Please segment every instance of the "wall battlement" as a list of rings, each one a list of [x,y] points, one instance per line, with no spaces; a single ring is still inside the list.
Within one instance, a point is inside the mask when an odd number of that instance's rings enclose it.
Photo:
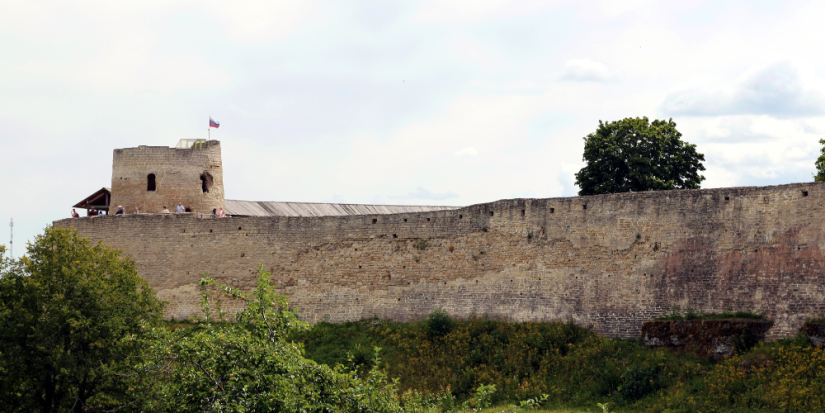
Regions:
[[[406,214],[329,217],[242,217],[203,220],[192,214],[116,216],[60,220],[54,226],[75,226],[81,234],[125,251],[162,299],[168,301],[166,317],[182,319],[199,313],[197,283],[204,272],[224,283],[246,289],[254,288],[259,263],[272,272],[274,281],[306,320],[339,322],[374,317],[403,321],[422,319],[434,308],[443,308],[456,317],[487,316],[514,321],[572,321],[609,336],[636,337],[643,322],[676,306],[704,311],[743,310],[763,312],[777,322],[768,334],[772,338],[794,335],[806,318],[825,314],[825,184],[807,183],[778,186],[665,191],[562,198],[503,200],[454,210]]]

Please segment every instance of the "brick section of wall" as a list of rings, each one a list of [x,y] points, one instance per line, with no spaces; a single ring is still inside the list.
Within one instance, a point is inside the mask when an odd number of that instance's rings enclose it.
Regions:
[[[224,191],[222,175],[221,150],[219,141],[208,141],[205,149],[180,149],[165,147],[140,146],[136,148],[116,149],[113,157],[112,194],[112,214],[116,210],[118,205],[123,205],[127,214],[131,213],[136,206],[142,212],[159,213],[164,205],[173,212],[179,201],[193,212],[210,213],[212,209],[224,208]],[[203,192],[200,176],[205,174],[210,174],[212,183],[208,193]],[[155,174],[156,191],[148,191],[148,174]]]
[[[570,198],[504,200],[451,211],[389,215],[306,218],[243,217],[220,219],[200,219],[192,215],[149,215],[58,220],[55,226],[75,226],[80,233],[122,249],[137,262],[138,270],[167,302],[167,317],[184,318],[198,313],[197,281],[204,271],[222,282],[245,289],[253,288],[259,263],[273,272],[273,279],[307,320],[338,322],[373,317],[403,321],[422,319],[434,308],[443,308],[456,317],[484,316],[515,321],[573,321],[609,336],[638,337],[642,323],[676,305],[704,311],[745,310],[765,313],[776,322],[768,337],[773,338],[794,335],[806,318],[825,313],[824,244],[825,184],[813,183],[782,186],[632,193]]]

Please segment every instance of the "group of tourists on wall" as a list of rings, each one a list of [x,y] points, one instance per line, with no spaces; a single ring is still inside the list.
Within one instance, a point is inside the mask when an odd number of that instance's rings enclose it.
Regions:
[[[224,208],[212,209],[211,216],[213,218],[225,218],[226,215],[223,209]],[[87,211],[87,216],[91,217],[96,216],[106,215],[106,212],[102,210],[97,210],[93,208],[89,208]],[[179,202],[176,208],[176,213],[182,213],[187,212],[185,207]],[[119,204],[117,212],[113,215],[125,215],[124,207]],[[79,218],[79,215],[74,208],[71,213],[72,218]],[[160,213],[167,214],[171,213],[165,205]],[[140,214],[140,209],[136,206],[132,214]]]
[[[106,215],[106,211],[101,210],[97,210],[94,208],[90,208],[88,209],[87,210],[87,216],[89,217]],[[75,209],[72,209],[72,210],[71,214],[72,218],[79,218],[79,215]]]

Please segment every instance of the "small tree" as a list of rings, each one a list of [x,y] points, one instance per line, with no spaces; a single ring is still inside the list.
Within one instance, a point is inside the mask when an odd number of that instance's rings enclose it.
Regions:
[[[704,155],[697,152],[695,145],[683,142],[674,121],[655,120],[651,123],[645,118],[627,118],[619,121],[604,123],[600,120],[598,130],[584,138],[585,144],[583,159],[588,164],[576,174],[576,183],[580,188],[579,195],[589,195],[635,191],[678,189],[697,189],[705,178],[698,173],[706,168],[702,165]]]
[[[129,387],[131,367],[142,353],[144,346],[139,338],[146,325],[159,322],[163,307],[145,280],[139,277],[132,261],[118,257],[120,252],[80,237],[74,229],[47,228],[29,247],[27,256],[19,260],[2,262],[0,278],[0,411],[41,412],[78,412],[100,410],[124,405],[133,400]]]
[[[816,159],[815,166],[817,171],[814,177],[814,181],[818,182],[825,181],[825,139],[820,139],[819,143],[824,146],[820,149],[821,155]]]
[[[302,347],[286,339],[290,332],[307,327],[291,309],[285,296],[279,295],[270,282],[269,273],[261,268],[256,289],[250,295],[223,285],[217,287],[220,295],[246,301],[247,307],[236,315],[236,322],[225,322],[217,298],[212,293],[217,286],[211,278],[201,280],[203,317],[194,327],[170,331],[164,328],[153,329],[152,357],[141,367],[146,376],[160,376],[159,384],[148,397],[158,402],[151,408],[172,412],[401,412],[395,388],[377,368],[379,361],[376,348],[375,367],[363,378],[339,365],[332,368],[305,358]],[[218,320],[211,316],[217,312]]]

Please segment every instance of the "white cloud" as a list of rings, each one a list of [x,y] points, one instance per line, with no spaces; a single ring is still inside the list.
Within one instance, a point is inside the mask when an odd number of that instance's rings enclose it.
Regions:
[[[811,76],[804,77],[798,68],[785,60],[752,69],[728,87],[707,87],[699,86],[670,94],[665,100],[662,106],[663,111],[671,115],[710,116],[745,114],[764,114],[781,117],[794,117],[816,115],[825,113],[825,95],[821,87],[821,80]]]
[[[409,200],[430,200],[441,201],[449,199],[458,198],[458,194],[452,191],[438,192],[433,192],[421,187],[417,187],[416,190],[402,196],[391,196],[390,199]]]
[[[461,157],[474,157],[478,156],[478,150],[472,147],[465,147],[455,152],[454,151],[454,155]]]
[[[329,16],[327,12],[329,8],[314,1],[271,1],[235,0],[230,3],[219,1],[209,1],[204,4],[204,8],[210,16],[219,22],[220,28],[224,30],[231,39],[241,43],[248,44],[263,43],[281,41],[298,32],[315,28],[328,22]]]
[[[412,17],[414,21],[425,23],[446,23],[450,24],[472,22],[481,22],[518,16],[527,16],[563,5],[569,1],[549,0],[430,0],[422,2],[422,6]]]
[[[0,205],[0,243],[8,240],[8,219],[14,215],[18,249],[52,220],[66,217],[72,204],[110,181],[112,149],[142,145],[173,145],[181,138],[204,137],[208,114],[222,121],[221,129],[211,135],[223,141],[226,192],[229,199],[466,205],[517,196],[542,197],[574,195],[573,174],[581,168],[582,137],[595,130],[599,119],[610,121],[627,117],[673,115],[686,139],[706,155],[706,186],[774,184],[809,178],[825,129],[825,113],[821,110],[825,55],[816,52],[825,33],[825,3],[813,1],[759,2],[744,7],[710,2],[486,0],[426,0],[422,2],[210,1],[146,1],[135,3],[84,0],[61,2],[32,1],[3,3],[0,18],[0,177],[0,191],[6,198],[27,200]],[[770,56],[795,63],[750,68]]]
[[[731,115],[719,117],[695,117],[686,119],[679,124],[679,130],[684,134],[684,139],[697,145],[697,150],[705,155],[707,171],[703,174],[709,179],[703,183],[703,187],[718,187],[752,185],[764,185],[808,181],[813,170],[813,162],[819,151],[818,139],[825,137],[825,131],[816,132],[810,125],[823,123],[824,118],[804,120],[785,118],[777,118],[767,115]]]
[[[588,59],[573,59],[565,62],[565,68],[560,77],[561,80],[566,81],[593,82],[602,82],[611,80],[613,76],[607,66],[601,63]]]

